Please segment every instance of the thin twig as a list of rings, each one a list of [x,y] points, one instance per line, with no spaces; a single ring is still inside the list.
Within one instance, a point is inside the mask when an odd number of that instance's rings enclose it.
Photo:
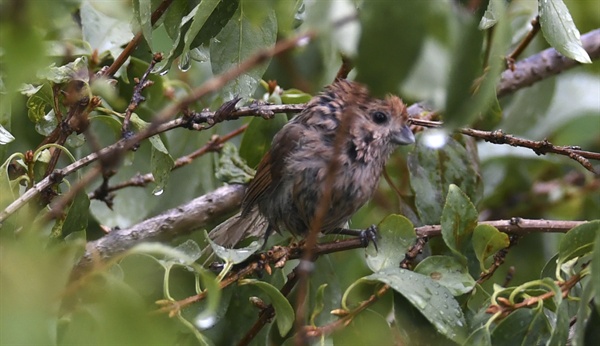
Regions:
[[[512,234],[542,233],[565,233],[571,229],[587,222],[588,221],[573,221],[551,220],[542,220],[515,218],[508,220],[503,220],[485,221],[478,223],[492,226],[498,229],[499,231]],[[420,237],[426,236],[430,238],[441,235],[441,225],[428,225],[415,228],[416,235]]]
[[[133,52],[139,43],[142,38],[142,33],[140,30],[128,44],[108,69],[104,70],[104,76],[113,76],[119,69],[127,60]],[[164,0],[151,15],[151,24],[154,25],[166,11],[173,1],[174,0]]]
[[[510,53],[506,58],[506,64],[508,69],[514,71],[515,66],[514,64],[516,60],[522,53],[527,47],[539,31],[541,27],[539,20],[539,14],[531,22],[532,27],[531,29],[520,43],[513,52]]]
[[[185,166],[193,162],[193,160],[209,152],[219,151],[224,143],[244,132],[247,128],[249,124],[246,124],[241,126],[241,127],[222,136],[214,135],[210,141],[198,149],[188,155],[182,156],[175,160],[172,171]],[[143,187],[150,183],[154,182],[154,177],[152,173],[142,174],[137,174],[128,180],[112,186],[102,186],[87,195],[89,199],[102,199],[107,197],[112,192],[128,187]]]

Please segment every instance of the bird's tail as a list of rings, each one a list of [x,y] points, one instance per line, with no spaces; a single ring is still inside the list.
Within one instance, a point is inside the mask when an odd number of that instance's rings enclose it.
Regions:
[[[252,236],[261,237],[265,234],[268,225],[268,221],[259,213],[258,209],[254,209],[244,215],[238,213],[215,227],[209,234],[210,239],[219,245],[230,248],[233,247],[243,240]],[[210,249],[206,249],[205,251],[210,251]]]

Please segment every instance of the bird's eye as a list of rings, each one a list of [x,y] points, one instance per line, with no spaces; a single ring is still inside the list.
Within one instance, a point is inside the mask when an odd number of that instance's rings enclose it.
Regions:
[[[387,122],[388,118],[387,114],[383,112],[379,111],[376,111],[372,113],[372,118],[375,123],[380,124]]]

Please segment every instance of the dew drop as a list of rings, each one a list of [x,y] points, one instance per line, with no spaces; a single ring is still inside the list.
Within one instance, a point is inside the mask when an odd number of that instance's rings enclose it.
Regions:
[[[164,190],[165,189],[158,189],[152,192],[154,196],[159,196],[163,194]]]
[[[445,130],[439,129],[433,129],[428,131],[423,134],[423,142],[425,146],[434,149],[438,149],[442,147],[446,144],[448,136]]]
[[[181,56],[179,60],[178,66],[179,68],[182,72],[186,72],[190,69],[191,65],[191,61],[190,57],[189,52],[182,55]]]
[[[200,316],[195,320],[195,324],[198,329],[203,330],[210,328],[217,322],[216,318],[212,315],[209,316]]]
[[[299,38],[297,45],[298,47],[302,47],[308,45],[309,41],[310,43],[310,38],[308,37],[304,37],[300,39]]]

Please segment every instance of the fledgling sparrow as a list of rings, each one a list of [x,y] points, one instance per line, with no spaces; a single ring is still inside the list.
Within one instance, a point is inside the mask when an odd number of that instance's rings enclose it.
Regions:
[[[406,106],[398,97],[389,95],[384,99],[371,98],[366,87],[358,83],[345,80],[337,80],[309,102],[306,108],[291,120],[275,135],[270,149],[259,163],[255,177],[249,185],[242,202],[241,212],[215,228],[211,233],[211,238],[218,244],[229,247],[249,236],[269,235],[272,230],[279,231],[286,230],[297,236],[305,235],[310,228],[325,189],[330,188],[330,199],[327,212],[320,222],[322,233],[334,232],[344,226],[352,215],[371,198],[376,188],[385,163],[396,146],[414,143],[414,136],[407,124]],[[330,161],[338,159],[337,168],[330,172],[332,166]],[[334,182],[330,187],[325,186],[329,180]],[[327,174],[333,174],[333,179],[327,179]]]

